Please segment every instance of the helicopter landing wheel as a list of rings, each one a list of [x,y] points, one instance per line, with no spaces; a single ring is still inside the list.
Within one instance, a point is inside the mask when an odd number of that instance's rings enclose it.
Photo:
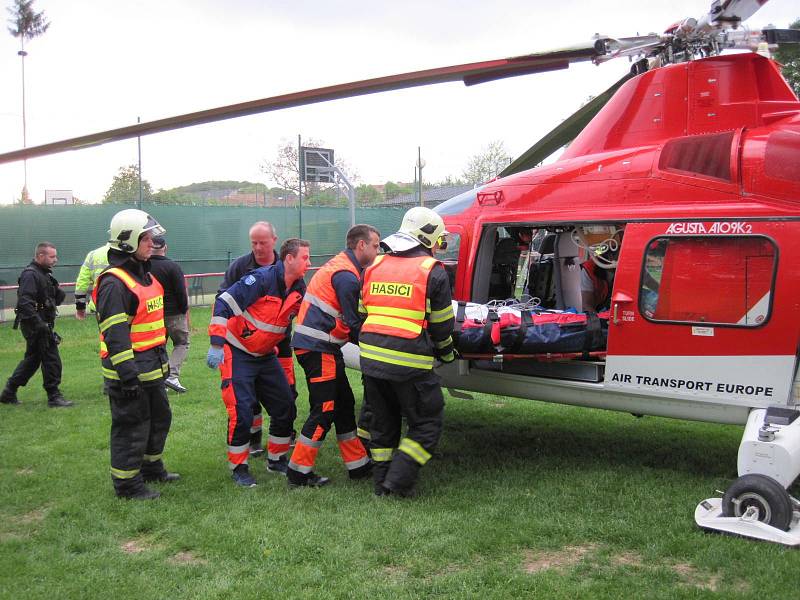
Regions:
[[[793,508],[791,499],[787,491],[775,480],[770,477],[758,474],[748,474],[739,478],[728,488],[723,497],[722,504],[722,514],[727,517],[742,517],[752,507],[758,510],[758,520],[778,529],[785,531],[789,529],[793,514]]]

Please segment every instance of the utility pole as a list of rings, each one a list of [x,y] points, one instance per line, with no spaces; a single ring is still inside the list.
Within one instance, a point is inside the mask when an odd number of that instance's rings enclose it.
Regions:
[[[418,171],[418,188],[419,200],[420,206],[424,206],[424,201],[422,183],[422,174],[425,163],[421,156],[421,149],[422,148],[418,147],[418,159],[417,163]]]
[[[302,148],[301,135],[298,134],[298,186],[299,193],[298,195],[299,217],[299,232],[298,237],[302,239],[302,183],[304,175],[302,171]]]
[[[139,182],[138,209],[141,210],[142,208],[143,195],[142,176],[141,153],[141,137],[137,135],[138,159],[138,176]],[[137,117],[137,123],[140,123],[140,117]]]

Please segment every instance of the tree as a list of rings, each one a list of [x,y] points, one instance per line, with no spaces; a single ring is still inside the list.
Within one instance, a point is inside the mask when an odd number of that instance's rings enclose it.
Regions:
[[[138,202],[139,198],[139,169],[137,165],[131,165],[120,168],[118,173],[114,178],[112,184],[105,194],[103,200],[103,204],[133,204]],[[146,180],[141,180],[142,192],[142,201],[147,202],[152,201],[153,196],[151,184]]]
[[[23,148],[27,145],[26,132],[25,72],[25,66],[24,59],[27,54],[25,50],[25,40],[30,40],[45,33],[51,24],[45,19],[44,11],[37,13],[33,8],[34,0],[14,0],[12,7],[7,9],[11,17],[8,22],[11,26],[7,29],[13,36],[19,38],[21,46],[18,54],[21,59],[22,87],[22,113],[23,135]],[[24,159],[24,186],[22,192],[22,201],[24,202],[28,199],[27,182],[27,161]]]
[[[467,182],[474,185],[482,183],[494,177],[504,169],[511,162],[512,158],[507,152],[502,141],[497,140],[490,143],[470,159],[462,175]]]
[[[783,65],[782,72],[784,77],[792,88],[795,94],[800,98],[800,47],[796,44],[783,44],[774,54],[774,59]],[[792,29],[800,29],[800,19],[797,19],[788,27]]]
[[[292,141],[284,141],[277,149],[275,157],[270,161],[265,161],[261,166],[261,171],[265,173],[274,184],[297,195],[300,191],[299,184],[299,157],[297,144]],[[305,196],[318,196],[327,198],[328,194],[320,193],[328,186],[312,182],[305,182],[303,186]],[[344,173],[346,178],[355,186],[357,175],[346,162],[337,157],[336,166]],[[307,147],[317,147],[322,148],[326,147],[325,142],[313,139],[307,139],[302,143]]]

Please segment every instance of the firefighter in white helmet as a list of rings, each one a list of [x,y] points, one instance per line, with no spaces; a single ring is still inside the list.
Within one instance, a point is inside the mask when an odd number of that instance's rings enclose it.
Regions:
[[[160,493],[145,486],[145,481],[171,482],[179,479],[179,475],[167,472],[162,461],[162,455],[171,422],[171,414],[163,380],[169,372],[166,348],[162,285],[149,272],[149,260],[152,250],[152,238],[166,232],[155,219],[142,210],[128,209],[119,212],[112,218],[108,242],[109,267],[98,278],[93,294],[100,334],[100,350],[102,370],[108,390],[111,409],[111,477],[117,496],[134,499],[154,499]]]
[[[422,207],[415,207],[406,212],[399,231],[382,240],[382,245],[387,254],[379,256],[364,272],[361,310],[366,316],[359,337],[361,367],[364,377],[365,398],[372,413],[369,424],[370,450],[374,464],[373,475],[376,495],[414,495],[419,470],[430,458],[441,436],[444,405],[439,376],[433,371],[436,359],[451,363],[454,359],[452,333],[454,322],[449,281],[445,269],[433,256],[433,251],[441,244],[446,233],[443,219],[435,211]],[[407,419],[407,434],[401,439],[402,417]]]

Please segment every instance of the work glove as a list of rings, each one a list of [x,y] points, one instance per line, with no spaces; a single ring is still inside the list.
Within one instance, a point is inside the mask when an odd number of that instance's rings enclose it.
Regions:
[[[224,357],[224,352],[222,347],[212,345],[209,349],[207,355],[206,363],[209,368],[214,369],[218,368],[223,361]]]
[[[452,351],[447,354],[441,355],[438,357],[441,362],[446,364],[451,363],[455,360],[456,356],[454,351]]]
[[[138,398],[141,390],[140,385],[137,380],[134,382],[121,385],[121,391],[124,398],[128,400],[134,400]]]

